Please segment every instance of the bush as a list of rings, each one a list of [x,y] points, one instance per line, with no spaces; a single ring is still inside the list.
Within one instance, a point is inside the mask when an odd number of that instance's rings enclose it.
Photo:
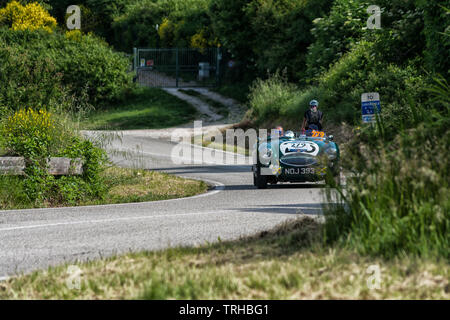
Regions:
[[[0,43],[0,81],[2,84],[0,87],[0,104],[4,109],[3,114],[7,113],[11,110],[15,111],[20,109],[24,105],[40,108],[46,106],[52,109],[70,109],[72,103],[70,99],[68,90],[62,86],[62,74],[58,70],[53,60],[47,57],[38,57],[31,52],[22,50],[16,46],[2,47]]]
[[[278,119],[281,110],[291,103],[295,96],[296,92],[296,87],[293,85],[287,82],[286,78],[281,75],[278,72],[266,80],[257,79],[251,87],[249,97],[249,103],[252,109],[253,114],[258,120]]]
[[[81,41],[77,40],[65,39],[61,36],[58,40],[62,45],[64,49],[59,55],[54,57],[56,63],[63,75],[63,83],[77,96],[83,96],[84,93],[89,99],[89,102],[93,104],[106,104],[120,99],[124,92],[131,84],[131,76],[128,72],[130,65],[128,58],[125,55],[114,52],[107,44],[100,41],[95,36],[89,35],[83,35]]]
[[[37,2],[30,3],[24,6],[16,1],[9,2],[4,9],[0,9],[0,25],[6,25],[13,30],[32,30],[43,29],[51,33],[56,26],[56,20]]]
[[[27,110],[23,109],[17,112],[12,116],[8,117],[3,126],[1,131],[5,145],[4,147],[8,154],[14,156],[18,155],[23,156],[28,159],[39,158],[48,158],[51,153],[51,148],[55,146],[56,142],[55,140],[60,139],[60,130],[56,126],[55,122],[51,114],[43,110],[35,111],[32,108]]]
[[[75,134],[69,123],[44,110],[22,109],[6,119],[2,124],[0,131],[2,135],[2,146],[11,156],[21,156],[25,158],[25,177],[16,179],[23,180],[14,185],[22,189],[27,203],[34,203],[38,205],[45,201],[55,204],[64,203],[73,203],[84,198],[98,198],[103,196],[106,191],[100,174],[107,160],[105,152],[99,148],[95,147],[93,143],[82,139]],[[47,162],[50,157],[58,157],[81,158],[83,162],[83,177],[64,177],[56,178],[48,174],[48,166]],[[10,178],[15,181],[15,177]]]
[[[59,156],[73,158],[81,158],[83,162],[83,177],[84,184],[82,189],[87,196],[99,198],[103,197],[106,191],[104,182],[101,176],[102,171],[103,171],[108,160],[106,153],[99,147],[98,147],[92,142],[88,140],[84,140],[77,137],[73,137],[70,144],[64,149],[60,151]]]
[[[131,75],[127,73],[129,66],[129,60],[122,54],[116,53],[103,42],[91,35],[79,35],[75,37],[76,32],[72,32],[67,35],[56,33],[50,34],[38,30],[31,32],[27,30],[21,31],[13,31],[0,27],[0,67],[3,71],[0,76],[8,85],[0,88],[0,102],[14,110],[18,110],[23,104],[35,107],[51,107],[61,103],[65,109],[69,103],[74,108],[88,104],[104,104],[117,100],[131,83]]]
[[[17,156],[23,156],[25,159],[25,171],[26,178],[23,185],[25,194],[30,201],[42,201],[48,191],[52,179],[47,172],[47,161],[50,156],[50,149],[54,141],[59,134],[52,118],[50,114],[42,110],[36,111],[32,109],[20,110],[6,120],[2,127],[1,131],[3,138],[4,148],[10,155]]]

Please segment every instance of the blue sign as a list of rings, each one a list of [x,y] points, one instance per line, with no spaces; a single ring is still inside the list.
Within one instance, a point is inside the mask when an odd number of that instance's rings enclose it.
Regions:
[[[362,94],[362,105],[361,109],[362,113],[362,117],[363,123],[372,123],[376,121],[375,115],[381,113],[381,107],[380,98],[378,93],[366,93]]]

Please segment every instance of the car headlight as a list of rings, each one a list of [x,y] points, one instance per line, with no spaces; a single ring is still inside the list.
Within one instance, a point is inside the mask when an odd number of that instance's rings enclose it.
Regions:
[[[265,165],[269,165],[271,161],[272,155],[272,151],[267,143],[264,143],[260,145],[258,150],[261,164]]]
[[[326,153],[329,159],[331,160],[335,160],[337,157],[337,150],[333,148],[328,148],[327,150],[326,148]]]

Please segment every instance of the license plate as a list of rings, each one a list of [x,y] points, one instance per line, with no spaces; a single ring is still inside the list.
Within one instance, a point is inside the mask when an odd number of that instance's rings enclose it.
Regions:
[[[288,175],[314,175],[316,172],[315,168],[288,168],[286,169],[285,170],[285,174]]]

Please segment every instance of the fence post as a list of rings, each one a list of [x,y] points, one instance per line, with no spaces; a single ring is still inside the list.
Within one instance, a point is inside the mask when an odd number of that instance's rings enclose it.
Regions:
[[[220,86],[220,65],[222,57],[221,48],[219,47],[215,50],[217,50],[216,60],[217,65],[216,66],[216,86]]]
[[[137,67],[137,58],[138,60],[137,54],[138,50],[137,48],[133,48],[133,54],[134,58],[133,62],[134,60],[133,65],[133,69],[136,73]]]
[[[177,46],[176,51],[176,86],[178,89],[179,85],[179,49]]]

